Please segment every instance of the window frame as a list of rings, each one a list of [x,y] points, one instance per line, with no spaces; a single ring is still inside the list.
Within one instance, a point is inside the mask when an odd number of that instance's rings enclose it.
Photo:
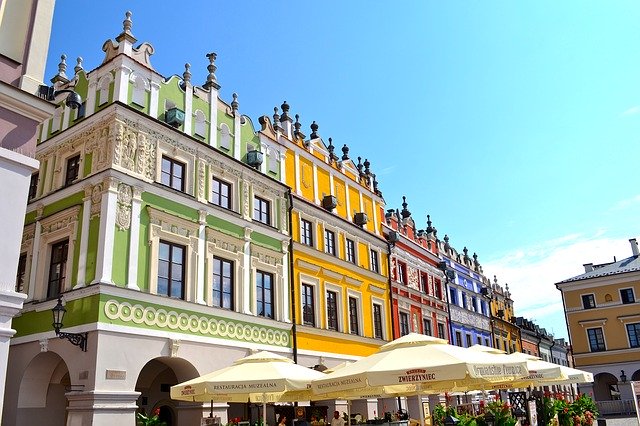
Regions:
[[[316,313],[316,308],[315,297],[317,286],[311,283],[303,282],[301,285],[301,291],[300,295],[301,299],[300,307],[301,311],[301,324],[312,327],[316,327],[317,322]],[[306,306],[310,306],[311,310],[310,317],[313,320],[308,322],[309,314],[304,311]],[[310,290],[310,294],[309,294],[306,290]]]
[[[234,260],[232,260],[219,256],[214,255],[212,258],[210,272],[212,285],[211,285],[209,298],[213,307],[235,311],[236,294],[235,287],[236,283],[235,264]],[[224,296],[225,294],[223,282],[225,277],[223,272],[225,263],[229,264],[230,277],[228,277],[230,281],[230,306],[224,306]],[[220,288],[219,292],[220,294],[219,301],[216,301],[214,285],[216,276],[215,272],[216,268],[216,262],[220,262]]]
[[[275,286],[276,282],[276,278],[273,273],[261,270],[256,270],[255,276],[256,288],[256,315],[262,317],[272,319],[276,319],[276,300],[275,296],[276,290]],[[264,281],[265,277],[269,277],[271,285],[270,294],[270,299],[267,303],[264,296],[265,292]],[[260,312],[261,305],[263,309],[269,304],[271,307],[271,315],[262,314]],[[262,286],[259,285],[259,277],[262,275]]]
[[[349,292],[347,299],[348,318],[349,330],[348,328],[349,334],[354,335],[362,336],[362,320],[361,315],[362,313],[360,296],[352,292]]]
[[[595,294],[593,293],[590,293],[586,294],[582,294],[581,297],[581,301],[583,309],[593,309],[597,307],[595,299]],[[586,301],[590,301],[589,305],[588,307]]]
[[[401,311],[398,314],[398,329],[400,336],[404,336],[410,333],[410,326],[409,313]]]
[[[186,177],[188,169],[187,164],[179,160],[167,155],[163,154],[162,153],[160,161],[160,179],[159,183],[164,186],[184,193],[186,186]],[[176,188],[173,181],[175,177],[174,172],[174,167],[179,165],[182,169],[180,179],[180,188]],[[169,164],[170,168],[168,174],[164,171],[164,165],[166,160]],[[168,183],[164,183],[164,178],[167,174],[169,177]]]
[[[27,276],[28,256],[27,252],[20,252],[19,256],[16,275],[15,292],[20,293],[24,293],[25,285]]]
[[[345,260],[350,263],[355,264],[357,264],[357,258],[356,253],[357,253],[355,240],[349,239],[350,238],[345,238]]]
[[[448,338],[445,325],[444,323],[437,321],[438,338],[444,339],[448,340]]]
[[[372,310],[373,332],[373,337],[376,339],[384,339],[383,313],[383,307],[378,303],[372,303]]]
[[[70,272],[68,267],[69,255],[69,249],[70,241],[68,238],[64,238],[49,245],[49,258],[47,266],[46,297],[48,299],[56,298],[57,297],[64,292],[64,284],[69,277],[66,275]],[[59,247],[63,247],[63,251],[62,258],[54,262],[54,250]],[[60,265],[60,272],[56,279],[52,279],[52,276],[54,265]],[[57,282],[56,287],[58,288],[52,288],[52,284],[55,280]]]
[[[39,180],[39,171],[35,171],[31,176],[29,185],[28,196],[28,201],[30,201],[36,198],[37,197],[37,193]]]
[[[628,342],[629,344],[629,348],[640,348],[640,322],[636,323],[629,323],[625,324],[625,329],[627,333]],[[635,342],[632,341],[632,330],[629,328],[632,327],[633,329],[634,338]]]
[[[156,284],[156,295],[163,296],[178,300],[186,300],[186,277],[187,273],[186,269],[187,259],[187,247],[182,244],[160,239],[158,249],[158,267],[159,269],[161,260],[160,255],[160,250],[163,244],[168,245],[169,247],[169,264],[167,282],[167,293],[158,293],[158,287]],[[172,295],[173,290],[172,283],[174,281],[172,272],[173,270],[173,252],[174,248],[179,248],[182,250],[181,269],[180,280],[181,284],[180,293],[181,291],[180,298]],[[158,281],[160,277],[158,268],[156,273]]]
[[[339,311],[338,307],[339,293],[332,289],[328,289],[325,291],[326,309],[326,325],[328,330],[332,330],[338,332],[340,331]],[[331,295],[333,296],[333,301],[330,296]]]
[[[80,170],[82,162],[82,158],[81,153],[77,152],[66,158],[65,163],[65,171],[64,182],[63,186],[66,187],[72,185],[75,181],[79,179],[80,174]]]
[[[431,336],[433,335],[432,324],[432,322],[430,318],[424,317],[422,319],[422,331],[424,335]]]
[[[380,273],[380,259],[379,252],[375,249],[370,247],[369,258],[370,268],[369,268],[372,272],[376,273]]]
[[[333,256],[337,256],[336,237],[336,233],[333,231],[325,228],[324,231],[324,252]]]
[[[300,243],[314,248],[314,222],[300,217]]]
[[[589,345],[590,352],[602,352],[606,351],[606,342],[604,336],[604,331],[602,327],[593,327],[585,329],[587,336],[587,341]],[[598,346],[594,349],[593,345],[594,341]],[[593,340],[592,339],[591,331],[594,331]]]

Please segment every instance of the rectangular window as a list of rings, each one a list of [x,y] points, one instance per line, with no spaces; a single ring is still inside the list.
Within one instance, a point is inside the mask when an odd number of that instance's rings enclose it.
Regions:
[[[624,289],[620,290],[621,299],[623,304],[627,304],[634,303],[635,299],[634,295],[633,288],[628,288]]]
[[[409,334],[409,316],[408,314],[404,312],[400,312],[399,315],[400,335],[403,336]]]
[[[180,191],[184,193],[184,180],[185,164],[182,163],[165,156],[162,156],[161,169],[161,183],[164,185]]]
[[[457,292],[455,288],[450,288],[450,303],[456,305],[457,305]]]
[[[590,348],[591,352],[605,351],[606,350],[602,328],[591,328],[587,330]]]
[[[640,348],[640,323],[635,323],[633,324],[626,324],[626,327],[628,335],[630,346],[632,348]]]
[[[456,345],[461,347],[463,346],[462,341],[462,335],[460,331],[456,331],[455,333],[456,339]]]
[[[405,284],[407,283],[406,270],[406,264],[402,263],[403,262],[398,262],[398,281]]]
[[[37,172],[31,175],[31,176],[28,195],[28,200],[30,200],[36,197],[37,193],[37,186],[39,178],[39,173]]]
[[[313,247],[313,233],[312,224],[309,220],[301,219],[301,243],[309,246]]]
[[[472,338],[471,334],[466,334],[466,347],[471,347],[472,345]]]
[[[373,311],[374,333],[374,338],[379,339],[383,339],[382,316],[382,307],[377,304],[373,304]]]
[[[378,253],[374,249],[370,249],[370,270],[376,273],[379,273],[379,268]]]
[[[487,338],[485,338],[485,346],[490,346],[489,343],[489,339]]]
[[[271,224],[270,217],[270,202],[266,200],[259,197],[254,197],[254,215],[253,219],[259,222],[269,225]]]
[[[257,311],[257,315],[260,316],[273,319],[275,318],[274,311],[274,298],[273,275],[269,273],[261,271],[256,271]]]
[[[67,160],[66,166],[65,181],[65,186],[69,186],[78,178],[79,174],[80,158],[80,153]]]
[[[327,253],[335,256],[336,254],[335,237],[335,233],[329,230],[325,230],[325,252]]]
[[[461,292],[461,296],[462,304],[464,309],[467,309],[467,299],[466,294],[465,292]]]
[[[233,290],[234,286],[233,262],[228,260],[217,257],[213,257],[213,274],[212,297],[213,306],[219,307],[232,310],[234,307],[234,294]]]
[[[65,240],[60,242],[56,243],[51,246],[51,252],[49,268],[47,292],[47,298],[57,297],[61,293],[62,293],[66,276],[66,265],[68,253],[69,240]]]
[[[431,322],[429,319],[423,319],[423,334],[430,336],[432,335]]]
[[[591,309],[596,307],[594,295],[592,294],[588,294],[586,295],[582,295],[582,300],[583,308],[586,309]]]
[[[315,315],[314,292],[314,286],[307,284],[302,284],[302,300],[303,320],[303,324],[315,327]]]
[[[477,344],[480,345],[482,344],[482,340],[481,337],[477,336],[476,341]]]
[[[327,328],[335,331],[338,331],[338,323],[337,300],[337,293],[333,291],[327,291],[327,301],[326,299],[327,307]]]
[[[168,296],[173,298],[184,299],[185,293],[185,247],[180,245],[164,241],[160,241],[159,247],[158,260],[157,294]]]
[[[24,288],[24,281],[26,272],[26,268],[27,254],[22,252],[19,257],[18,267],[17,271],[15,291],[18,292],[23,292]]]
[[[442,323],[437,323],[438,335],[437,337],[442,339],[446,339],[445,328],[444,324]]]
[[[435,283],[435,289],[436,297],[440,300],[442,300],[443,299],[442,286],[440,281],[438,279]]]
[[[472,297],[471,300],[471,310],[475,312],[477,312],[477,299],[476,297]]]
[[[231,209],[231,184],[224,181],[218,179],[214,177],[212,180],[212,203],[218,206],[222,207],[226,209]]]
[[[349,297],[349,310],[350,332],[352,334],[359,335],[359,325],[358,312],[357,299],[353,297]]]
[[[355,264],[356,263],[355,250],[355,244],[353,240],[347,239],[346,240],[346,260],[351,263]]]
[[[422,273],[420,275],[420,287],[423,293],[428,294],[429,294],[428,281],[428,277],[426,274]]]

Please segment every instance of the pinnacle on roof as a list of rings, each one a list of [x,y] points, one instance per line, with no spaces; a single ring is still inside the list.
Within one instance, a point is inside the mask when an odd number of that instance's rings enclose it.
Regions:
[[[342,154],[342,158],[341,156],[342,161],[345,161],[349,159],[349,148],[345,143],[342,148],[343,156]]]
[[[319,138],[317,131],[319,127],[317,123],[314,120],[310,126],[312,132],[310,136],[310,139],[315,139]]]
[[[401,214],[402,218],[405,219],[406,219],[411,216],[411,212],[407,209],[408,204],[406,202],[406,197],[404,196],[402,197],[403,201],[402,206],[403,208]]]
[[[209,65],[207,66],[208,74],[206,82],[203,86],[206,89],[213,87],[216,89],[220,89],[220,85],[217,83],[217,79],[215,75],[216,68],[215,61],[218,55],[214,52],[209,53],[205,55],[209,60]]]

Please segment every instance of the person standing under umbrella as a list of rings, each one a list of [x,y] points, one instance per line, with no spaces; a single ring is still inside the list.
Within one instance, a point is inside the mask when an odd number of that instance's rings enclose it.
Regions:
[[[334,415],[332,419],[331,420],[331,426],[345,426],[345,421],[340,414],[338,410],[334,411]]]

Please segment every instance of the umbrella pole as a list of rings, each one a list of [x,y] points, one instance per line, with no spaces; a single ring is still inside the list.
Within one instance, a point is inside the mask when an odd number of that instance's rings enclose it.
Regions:
[[[210,416],[208,417],[213,418],[213,400],[211,400],[210,405],[211,403],[210,408]]]
[[[422,398],[422,394],[418,394],[417,396],[418,398],[418,402],[420,418],[420,426],[424,426],[425,424],[424,411]]]
[[[267,426],[266,417],[267,419],[266,408],[266,394],[263,393],[263,426]]]
[[[347,403],[347,426],[350,426],[351,422],[351,402],[353,402],[349,399]]]

